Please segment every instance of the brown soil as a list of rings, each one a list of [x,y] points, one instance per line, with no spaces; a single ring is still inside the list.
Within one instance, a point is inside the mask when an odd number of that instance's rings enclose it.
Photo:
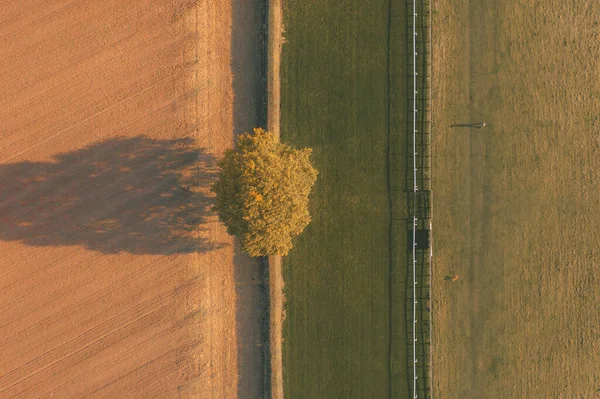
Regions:
[[[235,47],[256,46],[259,14],[256,0],[233,7],[231,1],[209,0],[194,6],[192,1],[73,1],[34,2],[26,0],[7,3],[0,13],[0,54],[4,55],[0,68],[0,114],[4,123],[0,132],[0,254],[0,397],[113,398],[191,397],[210,398],[261,397],[263,388],[260,332],[263,304],[259,264],[241,255],[210,209],[213,198],[208,188],[214,177],[214,162],[233,142],[233,131],[249,130],[259,119],[255,82],[261,58],[251,51],[236,51]]]
[[[273,256],[268,259],[269,277],[269,324],[269,342],[271,399],[284,399],[283,381],[282,336],[283,332],[284,304],[282,265],[282,256]],[[282,0],[269,0],[268,29],[268,80],[267,84],[268,100],[268,110],[267,114],[268,128],[279,140],[280,134],[280,109],[281,105],[280,90],[280,69],[283,40]]]

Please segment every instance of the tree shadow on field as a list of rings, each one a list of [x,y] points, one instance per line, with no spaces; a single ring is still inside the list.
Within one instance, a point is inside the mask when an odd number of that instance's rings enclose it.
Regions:
[[[98,143],[73,152],[56,155],[52,162],[23,162],[0,165],[0,240],[17,241],[34,246],[66,246],[79,245],[88,249],[104,253],[165,254],[207,251],[221,247],[202,234],[208,222],[218,220],[209,211],[214,201],[209,188],[216,177],[215,158],[205,150],[195,147],[192,139],[157,140],[142,136],[131,138],[117,138]]]

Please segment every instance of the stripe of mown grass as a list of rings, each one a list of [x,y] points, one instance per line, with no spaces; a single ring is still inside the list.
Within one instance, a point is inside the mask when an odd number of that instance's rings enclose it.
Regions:
[[[391,134],[403,130],[405,107],[399,97],[404,96],[404,63],[399,52],[390,54],[396,60],[391,63],[389,49],[395,39],[401,47],[405,39],[398,25],[395,37],[389,36],[390,12],[388,3],[377,0],[344,0],[336,2],[313,2],[293,0],[284,4],[285,43],[283,50],[281,69],[281,140],[296,146],[313,148],[313,161],[320,174],[311,201],[312,223],[296,241],[290,255],[283,260],[286,304],[283,351],[285,398],[386,398],[405,386],[405,330],[401,313],[404,305],[403,254],[390,251],[391,243],[405,246],[404,230],[391,237],[390,210],[388,149]]]

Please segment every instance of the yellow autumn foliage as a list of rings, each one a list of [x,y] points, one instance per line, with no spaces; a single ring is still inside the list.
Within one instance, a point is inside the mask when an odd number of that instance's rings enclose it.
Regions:
[[[229,233],[238,237],[242,246],[242,250],[251,256],[286,255],[292,247],[292,239],[301,233],[311,221],[308,206],[309,195],[317,177],[317,172],[310,163],[311,149],[307,148],[299,150],[278,142],[273,134],[260,128],[256,128],[251,132],[238,136],[234,149],[227,150],[219,163],[220,171],[218,180],[213,186],[213,190],[216,194],[216,202],[213,210],[217,212],[221,221],[225,224]]]

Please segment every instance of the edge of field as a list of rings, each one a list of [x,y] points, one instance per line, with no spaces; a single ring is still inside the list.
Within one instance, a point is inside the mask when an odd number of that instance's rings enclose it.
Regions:
[[[271,394],[272,399],[284,399],[283,378],[282,343],[283,308],[283,289],[282,256],[271,256],[267,258],[269,274],[269,350]],[[274,134],[278,141],[280,137],[280,67],[283,29],[282,22],[282,0],[269,0],[268,7],[267,34],[268,38],[267,59],[267,118],[268,130]]]

